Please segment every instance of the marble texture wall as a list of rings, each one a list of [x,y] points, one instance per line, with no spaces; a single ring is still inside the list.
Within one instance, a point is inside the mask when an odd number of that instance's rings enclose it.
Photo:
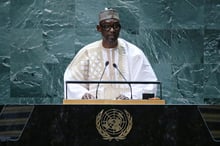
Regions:
[[[163,84],[163,97],[168,104],[220,104],[220,0],[99,0],[101,1],[93,0],[0,0],[0,7],[0,104],[8,103],[29,104],[35,103],[40,104],[58,104],[62,103],[63,95],[63,75],[65,68],[80,48],[89,43],[101,38],[100,34],[96,32],[97,17],[98,13],[106,7],[115,7],[120,13],[122,26],[121,37],[135,44],[142,49],[149,59],[152,64],[159,79]]]

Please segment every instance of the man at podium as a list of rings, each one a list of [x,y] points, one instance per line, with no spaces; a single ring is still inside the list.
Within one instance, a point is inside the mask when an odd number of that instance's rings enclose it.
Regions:
[[[149,61],[142,51],[138,47],[119,37],[121,27],[119,15],[117,11],[113,9],[106,9],[100,12],[99,17],[99,23],[97,26],[97,31],[101,33],[102,39],[87,45],[80,50],[68,66],[64,74],[64,98],[67,99],[123,99],[142,99],[142,93],[151,93],[155,95],[157,87],[155,84],[131,84],[133,85],[124,84],[66,84],[66,81],[157,81],[157,78],[153,69]],[[133,92],[130,91],[132,87]]]

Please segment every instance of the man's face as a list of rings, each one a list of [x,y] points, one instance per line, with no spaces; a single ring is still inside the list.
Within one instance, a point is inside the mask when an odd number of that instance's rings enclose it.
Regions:
[[[100,22],[98,27],[97,28],[98,31],[101,32],[102,36],[103,36],[103,40],[109,42],[114,42],[118,40],[116,39],[118,39],[121,27],[119,20],[113,19],[106,19],[108,20],[104,20]]]

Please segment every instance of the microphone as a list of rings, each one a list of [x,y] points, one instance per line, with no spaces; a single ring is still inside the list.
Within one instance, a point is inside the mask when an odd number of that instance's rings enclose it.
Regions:
[[[115,63],[113,63],[113,67],[116,68],[116,69],[126,82],[127,82],[127,80],[121,72]],[[130,83],[128,83],[130,90],[131,96],[131,100],[133,98],[132,95],[132,88]]]
[[[105,66],[99,81],[101,81],[105,72],[106,68],[109,64],[109,61],[106,61],[105,64]],[[98,92],[99,84],[101,83],[98,83],[96,90],[96,99],[98,98],[97,94],[98,96]]]

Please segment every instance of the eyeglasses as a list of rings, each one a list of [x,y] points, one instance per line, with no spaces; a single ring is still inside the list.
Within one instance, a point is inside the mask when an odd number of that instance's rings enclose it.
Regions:
[[[111,29],[112,28],[117,31],[121,28],[121,25],[119,23],[115,23],[113,24],[100,24],[100,25],[104,31],[110,31]]]

